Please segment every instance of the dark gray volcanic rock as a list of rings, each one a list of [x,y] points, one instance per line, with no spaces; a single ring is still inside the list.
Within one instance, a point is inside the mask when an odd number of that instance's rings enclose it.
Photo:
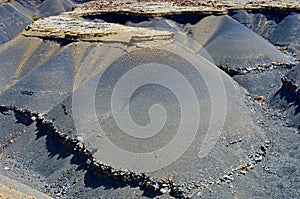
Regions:
[[[280,88],[282,84],[281,77],[285,76],[286,74],[290,69],[272,69],[274,70],[270,70],[262,72],[255,72],[244,75],[237,75],[233,76],[233,79],[239,83],[242,86],[248,90],[251,95],[256,96],[263,96],[267,99],[270,99],[278,90],[278,88]]]
[[[213,179],[212,184],[221,182],[226,175],[236,175],[241,167],[247,165],[251,166],[257,163],[248,156],[255,153],[264,143],[264,134],[252,120],[247,107],[244,103],[245,93],[232,79],[215,66],[199,56],[186,51],[191,62],[197,56],[200,70],[209,77],[217,74],[211,73],[215,70],[220,72],[226,91],[226,99],[218,99],[217,112],[211,112],[217,107],[211,107],[211,101],[207,86],[209,86],[210,92],[217,89],[216,85],[207,85],[202,77],[197,77],[197,74],[187,61],[166,51],[160,51],[156,49],[146,48],[136,50],[122,59],[116,60],[112,67],[111,75],[106,76],[102,83],[107,86],[100,87],[96,94],[96,108],[99,112],[99,120],[104,126],[106,132],[112,140],[127,150],[149,151],[163,146],[176,129],[179,121],[176,98],[167,90],[153,85],[140,90],[132,100],[132,114],[136,121],[141,124],[147,122],[147,113],[150,106],[157,101],[162,103],[168,112],[169,121],[160,136],[146,141],[154,144],[133,144],[138,142],[121,134],[111,118],[102,118],[110,106],[106,104],[110,98],[106,98],[107,92],[106,87],[114,86],[111,82],[119,79],[119,73],[130,69],[134,63],[156,62],[174,66],[191,81],[196,91],[201,109],[201,116],[200,127],[191,147],[177,160],[163,169],[152,172],[145,172],[149,175],[158,179],[167,179],[169,174],[174,175],[174,181],[183,185],[183,191],[188,194],[185,186],[189,186],[189,182],[196,181],[200,183],[203,179],[206,184]],[[79,109],[81,117],[87,123],[80,125],[85,131],[84,135],[74,127],[74,108],[72,104],[72,96],[86,91],[86,86],[95,81],[96,77],[103,73],[105,66],[102,59],[109,53],[108,49],[112,49],[110,60],[114,60],[117,53],[125,52],[126,47],[112,44],[100,44],[95,47],[89,43],[81,42],[66,45],[58,52],[33,71],[26,75],[10,88],[1,94],[0,98],[2,108],[16,107],[14,111],[24,109],[37,114],[39,118],[44,118],[62,135],[75,140],[80,138],[81,142],[93,153],[94,160],[105,165],[111,165],[114,169],[120,166],[102,158],[102,140],[97,138],[98,131],[93,133],[93,126],[88,125],[93,119],[89,109]],[[210,139],[218,141],[206,158],[198,158],[199,146],[203,140],[212,114],[216,114],[218,119],[222,122],[222,103],[227,108],[224,129]],[[48,182],[51,178],[58,180],[60,175],[60,169],[65,162],[50,162],[46,162],[57,171],[42,170],[38,164],[31,168],[44,176]],[[18,120],[28,125],[32,124],[30,113],[28,121],[22,117]],[[78,76],[81,83],[74,87],[74,79],[79,74],[83,74]],[[89,104],[89,98],[85,99],[83,95],[80,99],[85,101],[80,105]],[[24,154],[21,159],[17,158],[16,162],[30,158]],[[6,150],[18,151],[19,143],[13,148]],[[174,46],[165,45],[164,49],[175,49]],[[37,126],[39,135],[45,127]],[[231,194],[230,190],[224,188],[224,193]],[[29,129],[30,134],[34,134],[34,129]],[[2,120],[9,124],[9,118]],[[46,175],[46,171],[51,173],[51,177]],[[247,195],[252,193],[247,191],[242,194]],[[150,94],[158,92],[156,97]],[[25,37],[24,41],[33,39]],[[56,131],[48,133],[57,135]],[[26,150],[27,146],[20,143]],[[8,111],[3,110],[3,115]],[[178,48],[178,52],[184,52]],[[126,170],[122,166],[120,170]],[[139,162],[141,167],[144,163]],[[77,117],[75,122],[79,122]],[[97,152],[92,152],[95,148]]]
[[[232,12],[232,17],[247,27],[263,37],[271,42],[272,44],[283,47],[286,47],[289,52],[295,55],[299,59],[300,56],[299,51],[300,49],[299,44],[300,32],[299,17],[299,13],[296,12],[294,13],[278,11],[270,12],[271,11],[266,11],[263,13],[247,11],[243,10],[242,10]]]
[[[133,20],[133,22],[129,20],[129,21],[125,23],[125,24],[129,26],[142,27],[147,27],[163,30],[172,30],[172,26],[166,22],[167,21],[162,18],[157,18],[157,17],[149,20],[135,23]]]
[[[295,13],[295,14],[290,15],[283,19],[278,25],[272,34],[270,38],[270,40],[273,44],[286,47],[299,58],[300,58],[300,14]]]
[[[296,127],[299,131],[300,129],[300,91],[299,87],[300,83],[300,65],[297,65],[296,67],[290,70],[286,76],[282,78],[282,85],[280,89],[273,97],[271,100],[271,105],[279,109],[284,109],[287,113],[288,118],[290,121],[290,125]]]
[[[271,67],[271,62],[284,63],[289,64],[289,59],[272,45],[267,41],[253,32],[230,17],[228,16],[210,16],[203,19],[197,24],[187,28],[192,38],[199,42],[208,53],[216,65],[233,74],[244,74],[254,70],[258,70]]]
[[[12,5],[17,5],[15,6],[22,4],[20,5],[24,8],[22,9],[26,9],[30,10],[33,16],[35,15],[37,16],[44,17],[54,15],[56,15],[62,12],[69,11],[73,10],[72,9],[72,6],[77,2],[75,2],[71,0],[45,0],[41,1],[37,0],[28,0],[30,1],[24,0],[18,0],[15,2],[11,2]]]
[[[163,60],[166,55],[179,64],[178,69],[184,74],[194,78],[192,81],[198,82],[198,86],[194,85],[199,93],[199,102],[201,107],[207,107],[201,110],[201,119],[200,128],[192,146],[181,158],[162,170],[155,171],[150,175],[159,178],[167,178],[166,173],[176,173],[175,179],[182,183],[186,183],[194,179],[196,180],[202,177],[208,177],[212,174],[217,176],[226,171],[226,164],[238,164],[240,158],[247,158],[242,150],[236,154],[228,148],[228,151],[225,143],[231,140],[244,139],[245,143],[253,139],[263,140],[263,135],[251,121],[247,119],[247,111],[243,104],[243,95],[237,94],[242,91],[236,90],[235,85],[226,75],[221,74],[227,91],[226,97],[229,99],[219,99],[227,108],[225,126],[222,132],[223,141],[217,144],[214,152],[204,159],[195,159],[197,152],[199,143],[204,139],[204,133],[207,129],[212,109],[208,95],[205,90],[205,84],[189,73],[189,65],[181,60],[178,60],[170,54],[159,53],[159,50],[146,49],[131,53],[114,64],[117,69],[113,69],[102,84],[108,84],[105,89],[100,87],[96,94],[96,108],[99,122],[102,124],[105,132],[114,142],[118,143],[120,147],[136,152],[136,150],[146,152],[157,148],[167,142],[169,136],[174,136],[179,121],[177,117],[176,100],[171,96],[164,89],[151,85],[145,89],[141,89],[131,101],[133,107],[131,113],[138,124],[144,124],[148,119],[147,113],[152,104],[157,101],[162,103],[168,112],[168,116],[173,120],[168,121],[166,126],[159,135],[147,140],[141,145],[142,140],[130,138],[120,131],[111,117],[106,118],[105,115],[110,113],[108,98],[105,97],[108,93],[107,89],[114,87],[112,82],[116,81],[119,77],[113,75],[130,69],[131,65],[135,62],[140,63],[142,58],[144,62],[165,63],[169,65],[174,65]],[[105,145],[101,139],[94,138],[97,134],[92,133],[94,127],[90,125],[93,114],[82,104],[82,108],[77,107],[80,111],[82,118],[77,118],[76,122],[80,124],[81,128],[85,130],[85,135],[79,132],[75,133],[88,143],[87,146],[93,148],[98,148],[98,152],[95,152],[94,157],[105,164],[105,161],[101,159],[102,148],[101,145]],[[58,106],[46,115],[47,120],[51,120],[56,119],[59,113],[59,118],[54,123],[60,131],[64,132],[64,122],[69,118],[70,111],[67,111],[68,114],[63,114],[65,108]],[[81,100],[85,95],[89,96],[89,93],[85,93],[87,89],[86,86],[97,80],[93,78],[77,90],[74,95],[82,95]],[[213,172],[214,168],[210,168],[210,164],[214,162],[220,167],[217,172]],[[209,71],[210,68],[199,62],[202,71]],[[64,103],[68,110],[70,110],[71,98]],[[149,95],[147,88],[153,93],[159,92],[156,97]],[[99,48],[106,49],[107,47],[98,46],[97,54],[101,56]],[[241,114],[237,118],[233,113],[238,111]],[[246,152],[248,150],[246,144],[242,146]],[[90,99],[84,100],[88,105]],[[113,163],[106,162],[109,166]],[[144,162],[139,162],[141,167]],[[98,60],[99,66],[102,60]],[[189,165],[184,164],[189,161]],[[113,165],[113,167],[118,167],[118,165]],[[240,129],[238,132],[234,129]],[[218,115],[222,115],[221,111]],[[197,169],[199,173],[195,172]]]
[[[272,32],[275,25],[277,25],[275,21],[268,21],[267,17],[265,15],[258,13],[260,14],[254,14],[246,12],[248,11],[242,10],[238,10],[240,11],[236,11],[236,13],[232,15],[232,19],[233,18],[241,23],[258,34],[264,37],[264,38],[268,38],[270,37],[270,33]]]
[[[260,12],[259,11],[255,12],[255,10],[251,11],[252,10],[238,10],[236,11],[232,11],[231,14],[232,18],[233,18],[250,29],[264,38],[270,41],[270,38],[274,31],[282,20],[290,14],[287,12],[264,10]]]
[[[45,62],[52,56],[57,53],[60,49],[61,45],[55,42],[53,42],[36,38],[27,38],[19,36],[3,45],[0,50],[0,57],[1,61],[0,66],[1,75],[0,82],[0,94],[11,87],[16,83],[22,78],[34,70]]]
[[[128,185],[98,172],[89,167],[86,163],[86,159],[74,151],[73,148],[67,145],[52,132],[51,129],[44,126],[40,123],[31,121],[22,115],[12,111],[7,111],[0,108],[0,124],[1,128],[0,135],[0,152],[1,156],[0,167],[0,173],[27,185],[55,198],[61,197],[70,198],[92,198],[96,196],[104,196],[108,198],[116,198],[122,196],[128,198],[136,197],[143,198],[147,198],[154,195],[146,190],[142,190],[138,187],[128,187]],[[3,170],[4,166],[10,168],[10,171]]]
[[[58,103],[65,98],[68,93],[72,93],[73,87],[73,82],[77,71],[80,66],[80,60],[83,59],[85,51],[89,46],[91,44],[80,43],[79,45],[75,43],[68,45],[46,60],[42,60],[45,62],[36,68],[30,64],[32,72],[26,75],[5,91],[0,96],[2,105],[8,105],[10,104],[16,107],[32,110],[34,112],[42,113],[50,110]],[[7,64],[2,67],[4,69],[9,68],[9,62],[0,64]],[[32,40],[32,38],[22,38],[23,42]],[[28,58],[27,62],[33,62],[30,58],[34,59],[34,56]]]
[[[25,16],[21,13],[14,9],[11,5],[7,4],[4,4],[0,5],[0,45],[10,40],[16,36],[20,32],[29,24],[31,23],[31,19]]]
[[[39,15],[43,17],[55,15],[57,15],[63,12],[70,11],[72,10],[72,5],[73,7],[74,3],[72,0],[46,0],[41,4],[39,5],[38,9],[40,14]]]
[[[172,42],[164,42],[162,37],[144,37],[147,29],[135,29],[143,32],[132,35],[132,31],[127,31],[128,35],[112,33],[109,28],[101,31],[103,35],[115,35],[115,40],[103,40],[96,42],[83,42],[81,36],[75,41],[76,36],[86,32],[64,30],[70,35],[74,34],[72,39],[65,41],[63,36],[51,39],[19,36],[0,47],[0,174],[8,176],[56,198],[121,198],[186,197],[197,198],[297,198],[299,194],[300,149],[299,144],[299,67],[270,69],[261,73],[250,71],[259,64],[271,64],[271,62],[289,62],[287,58],[271,44],[228,16],[211,16],[205,18],[196,25],[187,25],[185,30],[196,40],[202,44],[218,65],[227,65],[230,69],[241,73],[245,70],[250,70],[244,75],[237,75],[232,78],[202,56],[191,45],[195,41],[181,37]],[[125,25],[149,27],[172,31],[180,31],[182,26],[170,20],[156,18],[149,21],[141,21],[129,20]],[[158,164],[167,161],[187,145],[191,134],[190,128],[197,123],[196,135],[183,153],[161,169],[150,170]],[[148,125],[164,121],[164,115],[166,119],[158,134],[152,135],[152,131],[145,131],[144,137],[139,137]],[[128,103],[131,120],[126,119],[121,128],[117,115],[127,108]],[[30,9],[30,2],[47,14],[51,7],[51,1],[44,1],[43,7],[28,0],[26,7]],[[69,3],[63,4],[54,1],[54,8],[68,8]],[[265,16],[261,15],[258,20],[257,32],[264,23]],[[149,158],[131,160],[131,158],[146,153],[150,154]],[[270,101],[275,109],[268,106],[267,99],[277,90],[279,90]],[[163,147],[179,138],[170,151]],[[183,134],[178,134],[182,119],[185,126]],[[152,78],[156,80],[140,87],[136,86]],[[195,96],[189,93],[190,87],[185,87],[187,82],[193,89]],[[134,129],[130,126],[132,121],[141,128]],[[266,99],[250,96],[252,95],[264,95]],[[103,20],[96,17],[93,21],[99,23]],[[123,26],[122,31],[134,30]],[[163,154],[158,150],[162,148],[168,153]],[[157,130],[157,126],[153,125],[149,130]],[[92,23],[88,23],[92,28],[96,28]],[[116,104],[122,105],[112,110]],[[194,114],[198,109],[200,116]],[[123,80],[129,77],[129,83]],[[287,110],[283,114],[279,109]],[[178,81],[184,76],[185,81]],[[129,126],[131,131],[124,130]],[[111,143],[117,147],[111,148]],[[162,68],[167,65],[171,68]]]

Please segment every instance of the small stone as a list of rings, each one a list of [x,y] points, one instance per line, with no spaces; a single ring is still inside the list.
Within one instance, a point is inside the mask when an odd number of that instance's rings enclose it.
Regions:
[[[198,197],[202,198],[203,197],[203,193],[202,192],[198,192],[197,194],[197,198]]]
[[[4,170],[7,171],[11,170],[12,169],[8,167],[4,167]]]
[[[254,99],[258,101],[262,101],[266,98],[263,96],[255,96]]]
[[[248,172],[249,170],[248,166],[245,166],[240,169],[243,171]]]
[[[173,182],[174,180],[174,175],[173,174],[169,174],[167,177],[168,181]]]
[[[233,177],[228,175],[224,175],[223,178],[225,181],[229,181],[232,182],[233,181]]]
[[[79,149],[83,149],[84,147],[83,143],[79,142],[78,141],[77,146]]]
[[[254,161],[259,162],[264,158],[262,156],[259,156],[254,159],[256,160]]]
[[[244,175],[248,172],[247,171],[241,170],[240,173]]]
[[[266,151],[266,148],[263,146],[261,146],[261,151],[264,152]]]
[[[160,192],[163,194],[170,192],[170,189],[167,187],[160,189]]]
[[[57,194],[56,192],[56,196],[59,196],[57,197],[61,196],[61,194],[59,191]]]

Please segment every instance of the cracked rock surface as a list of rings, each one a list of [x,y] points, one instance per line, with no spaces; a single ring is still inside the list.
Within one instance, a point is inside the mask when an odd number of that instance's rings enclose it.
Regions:
[[[225,14],[228,10],[245,9],[258,9],[268,7],[280,9],[282,8],[299,9],[299,5],[296,1],[292,0],[286,1],[279,1],[275,2],[271,0],[267,1],[220,1],[216,0],[212,1],[208,1],[190,0],[184,1],[174,0],[176,1],[168,0],[146,0],[138,1],[134,0],[120,1],[116,1],[109,3],[105,1],[99,0],[95,0],[76,6],[75,12],[85,15],[89,13],[93,15],[98,13],[105,12],[124,12],[135,13],[138,15],[143,15],[147,14],[154,15],[164,15],[188,13],[206,13]]]
[[[74,41],[104,42],[127,43],[133,45],[136,43],[140,43],[144,41],[165,42],[171,43],[175,34],[167,31],[156,31],[151,29],[141,28],[133,28],[117,24],[111,23],[102,23],[90,22],[80,19],[73,18],[61,16],[55,16],[43,20],[39,20],[31,25],[27,26],[23,34],[24,36],[33,37],[49,38],[62,39]]]

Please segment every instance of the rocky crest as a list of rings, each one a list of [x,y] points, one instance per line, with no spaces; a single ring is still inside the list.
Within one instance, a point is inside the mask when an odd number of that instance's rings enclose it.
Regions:
[[[174,33],[167,31],[159,31],[148,28],[142,28],[130,27],[118,24],[112,23],[98,23],[90,21],[86,21],[81,18],[75,18],[68,16],[55,16],[40,20],[26,27],[25,31],[23,33],[24,36],[31,37],[51,38],[68,40],[75,41],[103,42],[109,42],[133,44],[141,43],[145,44],[145,43],[149,44],[149,41],[153,46],[153,43],[158,42],[161,44],[161,42],[165,42],[169,43],[174,40]]]
[[[299,3],[295,0],[288,0],[275,2],[270,0],[264,1],[218,1],[220,0],[207,1],[199,0],[201,1],[193,0],[176,1],[166,0],[162,1],[152,0],[142,0],[144,1],[133,0],[119,1],[121,0],[113,1],[109,1],[95,0],[76,6],[74,11],[79,15],[85,16],[88,15],[97,15],[103,13],[126,13],[138,15],[153,15],[157,16],[174,15],[182,14],[187,13],[210,14],[226,14],[229,10],[244,9],[266,9],[264,8],[299,10],[300,8]]]

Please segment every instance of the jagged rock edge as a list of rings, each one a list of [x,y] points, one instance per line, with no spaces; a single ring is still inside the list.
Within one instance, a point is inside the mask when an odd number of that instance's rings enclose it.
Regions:
[[[244,68],[244,69],[232,67],[227,65],[217,65],[218,67],[229,75],[231,76],[238,75],[245,75],[251,73],[259,72],[263,72],[268,71],[274,69],[281,69],[286,68],[290,69],[294,67],[298,64],[298,61],[293,61],[289,63],[273,62],[269,64],[259,64],[255,66],[251,67]]]
[[[141,188],[144,187],[150,191],[157,196],[161,195],[167,192],[171,195],[177,198],[191,198],[190,192],[194,191],[198,191],[216,184],[228,184],[232,183],[235,175],[237,176],[244,175],[251,169],[252,169],[266,156],[267,150],[271,144],[271,142],[266,140],[264,144],[257,150],[255,154],[249,156],[251,161],[243,165],[231,170],[230,172],[225,172],[223,176],[215,180],[209,181],[205,180],[195,181],[189,183],[181,184],[174,183],[172,180],[166,179],[159,179],[153,178],[148,175],[144,173],[138,173],[127,170],[114,169],[112,166],[105,165],[95,159],[87,146],[86,146],[78,140],[74,138],[71,138],[56,129],[54,125],[51,120],[46,120],[43,115],[36,112],[33,112],[27,109],[19,109],[13,106],[4,106],[0,105],[0,108],[6,111],[11,111],[15,113],[25,114],[29,114],[31,117],[32,123],[34,122],[39,123],[46,127],[50,128],[56,136],[69,147],[76,153],[83,157],[87,160],[86,163],[89,167],[95,169],[95,171],[113,178],[114,180],[118,180]]]

